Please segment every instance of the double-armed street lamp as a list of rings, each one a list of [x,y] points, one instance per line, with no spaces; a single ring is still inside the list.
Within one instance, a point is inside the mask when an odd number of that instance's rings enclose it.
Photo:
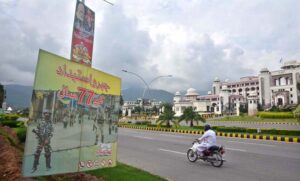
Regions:
[[[122,71],[136,76],[141,80],[142,80],[142,81],[145,85],[145,86],[142,97],[142,105],[143,103],[143,102],[146,90],[150,91],[148,90],[150,90],[150,85],[156,80],[160,78],[167,77],[172,77],[172,75],[164,75],[158,76],[153,79],[149,82],[149,84],[147,84],[147,82],[139,75],[133,72],[128,71],[123,69]]]
[[[122,71],[136,76],[137,77],[145,84],[145,89],[148,88],[149,90],[149,86],[143,78],[139,75],[133,72],[128,71],[123,69]],[[144,93],[143,92],[142,101],[143,102],[144,97]]]
[[[150,95],[150,88],[151,86],[150,85],[156,80],[160,78],[167,77],[172,77],[172,75],[160,75],[162,76],[158,76],[151,80],[148,85],[148,89],[145,89],[144,88],[143,96],[143,98],[146,91],[147,90],[148,90],[148,91]]]

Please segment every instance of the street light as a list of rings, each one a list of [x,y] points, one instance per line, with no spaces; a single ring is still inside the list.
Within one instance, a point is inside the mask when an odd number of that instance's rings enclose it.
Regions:
[[[149,86],[143,78],[139,75],[133,72],[128,71],[123,69],[122,71],[127,73],[132,74],[136,76],[141,80],[142,80],[142,81],[145,85],[145,89],[148,88],[149,90]],[[143,105],[144,94],[143,92],[142,99],[142,103]]]
[[[164,75],[158,76],[151,80],[149,84],[147,84],[145,80],[139,75],[133,72],[128,71],[123,69],[122,71],[128,73],[132,74],[136,76],[141,80],[142,80],[145,85],[145,86],[142,97],[142,101],[143,101],[146,91],[146,90],[150,90],[150,88],[149,88],[152,83],[153,82],[158,79],[160,78],[167,77],[172,77],[172,75]]]
[[[151,80],[149,84],[148,85],[148,89],[147,89],[149,92],[150,95],[150,88],[149,88],[152,83],[153,82],[158,79],[160,78],[167,77],[172,77],[172,75],[160,75],[162,76],[158,76]],[[143,98],[146,91],[146,89],[144,89],[143,96]]]

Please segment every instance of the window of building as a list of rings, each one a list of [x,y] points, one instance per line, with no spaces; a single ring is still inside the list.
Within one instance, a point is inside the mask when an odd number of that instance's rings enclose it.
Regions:
[[[251,103],[249,104],[252,104],[252,100],[248,101]]]
[[[290,92],[291,91],[294,89],[290,88]]]
[[[291,94],[290,97],[293,97],[293,94]]]
[[[291,100],[291,104],[293,104],[293,100]]]

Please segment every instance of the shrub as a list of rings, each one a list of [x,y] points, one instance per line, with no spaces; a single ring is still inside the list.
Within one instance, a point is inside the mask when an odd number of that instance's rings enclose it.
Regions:
[[[26,139],[26,132],[27,132],[26,128],[18,128],[16,132],[17,132],[17,136],[20,142],[24,143]]]
[[[152,123],[149,121],[138,121],[134,124],[139,125],[148,125]]]
[[[277,119],[281,119],[279,118],[286,119],[294,118],[294,116],[292,112],[258,112],[257,115],[258,117],[262,118]]]
[[[4,114],[0,115],[0,121],[5,121],[8,120],[15,121],[21,116],[14,114]]]
[[[298,120],[296,121],[300,122],[300,105],[295,109],[294,113],[294,117]]]
[[[19,123],[20,122],[8,120],[6,121],[1,121],[0,124],[4,126],[9,126],[7,127],[16,128],[20,126],[18,125]]]

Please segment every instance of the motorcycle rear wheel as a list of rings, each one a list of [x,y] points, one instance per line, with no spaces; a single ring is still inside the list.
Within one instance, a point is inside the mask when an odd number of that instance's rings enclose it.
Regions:
[[[212,155],[212,159],[211,164],[215,167],[221,167],[223,165],[223,161],[222,156],[219,152],[214,152]]]
[[[187,152],[187,156],[189,161],[192,162],[196,162],[198,158],[198,154],[191,149],[190,148]]]

